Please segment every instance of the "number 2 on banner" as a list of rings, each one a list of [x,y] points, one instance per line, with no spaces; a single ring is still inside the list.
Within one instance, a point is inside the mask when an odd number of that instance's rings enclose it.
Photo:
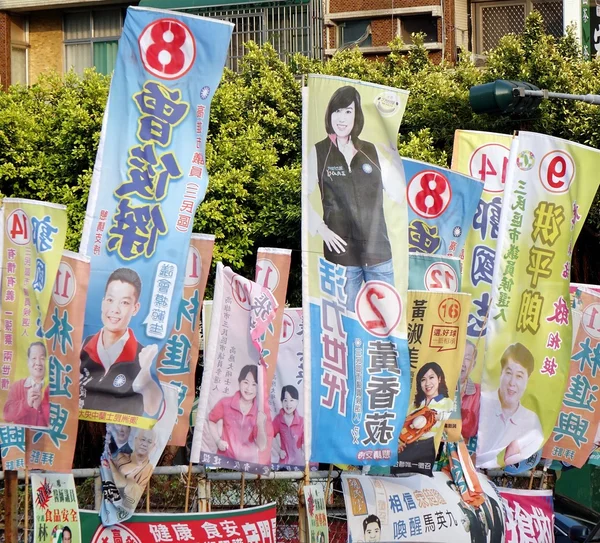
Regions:
[[[194,38],[187,26],[179,20],[167,18],[155,21],[149,24],[142,32],[139,39],[140,52],[143,64],[146,70],[156,77],[168,80],[178,79],[187,73],[194,63],[196,56],[196,47]]]
[[[396,327],[400,321],[402,310],[402,305],[400,297],[394,287],[386,283],[379,281],[369,281],[362,288],[357,297],[356,304],[356,310],[358,319],[362,327],[370,333],[378,337],[387,337]]]
[[[30,221],[27,214],[21,209],[17,209],[8,216],[6,223],[6,228],[10,240],[17,245],[26,245],[29,243],[31,234]]]
[[[555,193],[564,193],[568,191],[575,174],[575,165],[571,156],[567,153],[563,151],[553,151],[544,156],[540,164],[539,174],[541,183],[548,192]]]

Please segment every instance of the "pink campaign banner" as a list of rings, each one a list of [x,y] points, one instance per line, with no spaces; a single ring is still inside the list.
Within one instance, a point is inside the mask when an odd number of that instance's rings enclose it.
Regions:
[[[505,543],[554,543],[554,522],[553,499],[552,490],[519,490],[503,488],[498,488],[505,510]]]

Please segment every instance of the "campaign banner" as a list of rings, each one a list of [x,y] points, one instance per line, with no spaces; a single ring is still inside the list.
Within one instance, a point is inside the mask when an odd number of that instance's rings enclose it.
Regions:
[[[273,428],[268,402],[269,392],[263,355],[263,337],[274,319],[278,305],[270,290],[235,273],[218,262],[208,345],[204,353],[204,370],[191,454],[191,461],[209,466],[266,474],[270,473],[270,452],[272,448]],[[268,451],[267,464],[263,464],[263,451]]]
[[[82,342],[84,313],[89,283],[90,262],[87,257],[65,250],[58,268],[44,327],[44,334],[48,351],[50,375],[49,384],[50,409],[49,428],[36,430],[26,429],[26,465],[29,470],[40,469],[63,473],[71,473],[73,466],[73,458],[77,444],[78,414],[79,356]]]
[[[432,254],[409,252],[409,282],[408,286],[409,290],[418,290],[454,292],[462,291],[461,286],[462,275],[461,270],[461,263],[459,258]]]
[[[407,198],[409,209],[409,250],[413,252],[451,256],[461,256],[467,234],[483,189],[483,183],[476,179],[435,165],[406,158],[402,158],[407,184]]]
[[[308,523],[307,524],[309,537],[308,538],[308,543],[329,543],[329,535],[326,506],[323,489],[322,485],[314,484],[316,485],[305,485],[303,488]]]
[[[482,474],[477,475],[483,492],[481,501],[475,506],[463,501],[460,489],[446,473],[436,471],[431,478],[420,474],[400,478],[342,475],[342,481],[347,517],[349,535],[354,543],[380,542],[389,543],[401,541],[443,543],[502,542],[504,534],[504,516],[501,499],[494,485]]]
[[[342,78],[310,75],[303,96],[302,238],[306,395],[305,418],[307,423],[305,449],[310,461],[356,465],[390,465],[396,462],[397,442],[408,400],[409,381],[405,315],[408,267],[406,183],[397,148],[397,135],[408,97],[407,91]]]
[[[461,391],[462,434],[465,439],[473,438],[478,432],[481,386],[486,340],[487,317],[491,298],[491,289],[498,236],[498,232],[511,143],[514,136],[502,134],[473,131],[457,130],[455,134],[451,169],[483,181],[483,191],[466,237],[463,264],[462,291],[471,294],[467,332],[467,345],[459,383]]]
[[[528,543],[534,541],[538,543],[554,543],[554,515],[552,490],[520,490],[504,488],[500,488],[499,492],[503,502],[506,515],[506,543]]]
[[[163,387],[165,399],[162,412],[152,429],[136,428],[129,426],[111,423],[107,424],[104,450],[100,459],[100,475],[102,482],[102,500],[100,514],[101,521],[104,526],[111,526],[129,519],[133,514],[143,493],[149,486],[150,478],[164,451],[177,419],[179,391],[178,387],[166,383]]]
[[[600,374],[595,360],[600,350],[600,294],[577,289],[575,299],[579,305],[582,316],[578,328],[572,331],[576,337],[572,351],[570,370],[567,387],[562,398],[562,405],[552,433],[542,452],[544,458],[565,461],[576,467],[581,468],[595,448],[595,439],[597,427],[600,422],[600,408],[597,404],[600,387]]]
[[[272,452],[277,446],[282,444],[281,439],[286,439],[286,446],[290,453],[298,451],[301,443],[303,444],[303,422],[299,418],[302,411],[298,411],[298,405],[293,406],[295,400],[299,400],[299,396],[294,399],[292,390],[287,391],[293,395],[287,394],[286,398],[292,397],[291,401],[286,403],[289,413],[282,415],[285,421],[284,426],[280,426],[282,419],[272,412],[270,395],[274,392],[272,388],[277,370],[278,357],[283,323],[291,259],[291,250],[274,248],[259,248],[257,252],[257,258],[255,270],[255,282],[271,291],[278,307],[273,321],[267,328],[265,336],[262,340],[263,346],[263,362],[265,366],[265,389],[270,391],[269,400],[269,409],[274,431],[274,438],[270,447],[259,453],[259,463],[265,465],[272,463]],[[277,458],[282,459],[280,453]],[[283,450],[280,446],[279,453]]]
[[[214,243],[214,236],[205,234],[192,234],[185,274],[183,296],[180,301],[176,321],[166,345],[158,356],[157,368],[160,384],[170,384],[179,388],[179,393],[177,421],[170,438],[169,445],[185,446],[187,438],[190,414],[195,395],[195,378],[200,346],[200,313],[206,286],[211,267]],[[116,423],[117,414],[109,413],[107,421]]]
[[[97,511],[79,510],[83,541],[91,543],[144,543],[162,541],[188,541],[196,543],[209,543],[217,541],[224,543],[235,543],[241,541],[263,543],[276,541],[276,508],[274,502],[266,505],[235,510],[206,513],[175,514],[169,513],[136,514],[127,521],[108,527],[100,526]]]
[[[277,366],[270,392],[269,401],[271,416],[273,422],[274,436],[271,454],[272,470],[289,469],[299,471],[304,470],[306,459],[304,444],[304,415],[305,409],[303,355],[303,323],[302,308],[285,308],[280,337],[279,353],[277,361]]]
[[[72,474],[42,473],[33,472],[31,476],[31,485],[33,502],[34,534],[33,540],[37,543],[81,543],[88,540],[82,539],[75,483]]]
[[[455,408],[454,401],[465,345],[466,328],[470,296],[463,293],[409,291],[408,296],[408,341],[411,365],[410,403],[398,444],[398,463],[391,469],[392,473],[404,472],[431,473],[445,425]]]
[[[187,261],[195,210],[204,197],[209,182],[204,158],[211,99],[220,81],[233,27],[232,23],[177,12],[129,7],[121,37],[96,159],[80,247],[80,252],[91,257],[91,284],[96,286],[88,294],[81,361],[80,419],[95,421],[101,413],[122,414],[120,423],[151,429],[160,413],[163,397],[157,371],[157,355],[166,345],[177,319],[184,288]]]
[[[507,174],[503,209],[499,227],[498,256],[495,263],[491,305],[488,319],[485,367],[483,374],[480,419],[486,425],[478,428],[477,467],[492,468],[520,462],[540,450],[555,428],[569,374],[572,342],[572,324],[570,320],[569,278],[572,251],[600,181],[595,173],[600,166],[600,151],[552,137],[522,131],[512,145]]]
[[[2,278],[2,370],[0,380],[0,423],[31,428],[48,428],[50,415],[50,370],[48,362],[47,343],[42,325],[45,321],[66,236],[67,226],[66,206],[14,198],[5,198],[2,202],[3,225],[2,250],[3,269]]]

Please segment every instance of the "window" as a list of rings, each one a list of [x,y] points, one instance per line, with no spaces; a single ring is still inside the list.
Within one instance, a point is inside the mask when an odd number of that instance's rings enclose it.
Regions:
[[[361,47],[368,47],[372,45],[372,37],[370,31],[371,20],[349,20],[339,25],[339,46],[341,47],[355,43],[365,36],[367,37],[358,44]]]
[[[422,14],[424,15],[406,16],[401,17],[401,38],[405,44],[413,44],[412,34],[421,33],[425,33],[425,43],[433,43],[438,42],[437,19],[429,14]]]
[[[28,23],[26,19],[11,16],[11,84],[20,84],[27,85],[28,81]]]
[[[64,19],[64,33],[66,70],[73,68],[80,76],[86,68],[95,67],[99,73],[109,74],[114,70],[117,52],[118,40],[122,32],[124,13],[121,9],[104,10],[66,13]]]

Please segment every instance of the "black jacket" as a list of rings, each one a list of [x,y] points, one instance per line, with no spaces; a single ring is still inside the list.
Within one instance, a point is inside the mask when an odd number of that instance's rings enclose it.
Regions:
[[[348,266],[370,266],[382,263],[392,258],[391,249],[384,216],[383,203],[383,185],[380,163],[375,146],[371,143],[357,139],[353,143],[357,151],[351,161],[350,169],[333,136],[316,143],[317,167],[318,180],[323,208],[323,220],[330,229],[346,241],[346,252],[339,254],[329,251],[324,243],[324,257],[332,263]]]

